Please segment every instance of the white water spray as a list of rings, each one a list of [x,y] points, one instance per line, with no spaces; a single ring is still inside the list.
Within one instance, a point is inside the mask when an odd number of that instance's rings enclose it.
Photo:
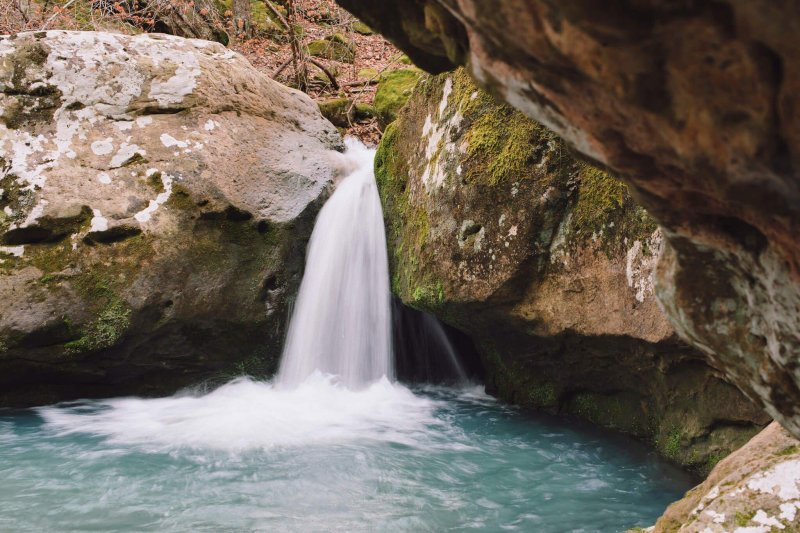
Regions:
[[[391,315],[388,263],[382,210],[373,170],[374,150],[368,149],[356,140],[348,139],[344,162],[352,169],[320,211],[309,243],[307,263],[288,332],[277,381],[281,386],[297,386],[316,371],[334,375],[347,387],[360,388],[383,377],[393,378],[391,343]]]

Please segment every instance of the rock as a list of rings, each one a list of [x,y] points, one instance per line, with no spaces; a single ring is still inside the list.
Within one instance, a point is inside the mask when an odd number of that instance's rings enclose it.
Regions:
[[[685,533],[764,532],[775,531],[796,532],[800,521],[800,441],[792,437],[775,421],[744,446],[719,463],[704,482],[687,493],[684,498],[671,505],[653,528],[655,533],[679,532]]]
[[[345,128],[351,125],[355,118],[355,107],[351,99],[347,98],[335,98],[318,102],[319,109],[323,116],[336,126]]]
[[[633,201],[624,184],[607,173],[574,157],[568,147],[549,130],[475,87],[466,73],[460,70],[453,74],[422,78],[395,122],[387,128],[376,157],[376,173],[386,218],[393,291],[409,306],[435,314],[474,339],[487,371],[487,389],[505,400],[530,408],[576,414],[594,422],[652,440],[664,455],[703,473],[767,424],[770,419],[704,362],[703,355],[678,340],[656,301],[651,274],[664,241],[654,221]]]
[[[365,122],[377,118],[378,114],[374,106],[368,104],[362,103],[356,103],[355,108],[355,120],[358,122]]]
[[[352,30],[357,33],[361,35],[369,36],[374,34],[373,30],[369,26],[364,23],[360,21],[355,21],[351,26]]]
[[[321,39],[312,41],[308,43],[307,48],[308,54],[312,56],[341,62],[350,63],[354,63],[356,49],[354,43],[342,35],[337,33]]]
[[[364,80],[375,80],[379,78],[379,73],[376,69],[368,68],[358,70],[358,78]]]
[[[800,165],[800,34],[794,28],[800,16],[800,4],[783,0],[724,1],[712,3],[626,2],[598,8],[596,2],[556,3],[545,0],[460,1],[404,0],[377,3],[360,0],[339,0],[340,4],[399,45],[420,66],[435,73],[466,62],[475,78],[492,92],[556,132],[581,153],[619,173],[641,203],[664,228],[664,237],[671,245],[658,270],[658,294],[677,333],[705,352],[710,362],[779,421],[796,437],[800,437],[800,278],[800,189],[797,178]]]
[[[398,111],[401,109],[408,99],[417,82],[423,73],[417,69],[401,69],[384,72],[380,77],[374,99],[374,106],[383,125],[387,125],[395,119]]]
[[[104,33],[49,31],[0,38],[0,212],[0,300],[0,406],[37,404],[81,396],[160,394],[215,376],[268,371],[277,363],[286,323],[288,299],[295,293],[301,275],[303,256],[315,214],[327,195],[336,171],[335,151],[342,148],[339,135],[306,95],[282,86],[255,70],[243,57],[215,43],[158,35],[127,36]]]

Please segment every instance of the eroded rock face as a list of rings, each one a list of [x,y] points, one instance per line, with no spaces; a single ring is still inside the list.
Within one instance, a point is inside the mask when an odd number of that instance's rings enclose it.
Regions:
[[[795,532],[800,521],[800,441],[794,438],[777,423],[772,423],[743,447],[719,463],[704,482],[687,493],[684,498],[671,505],[657,523],[653,532],[712,533],[734,532],[741,533],[766,533],[772,531]]]
[[[261,75],[240,56],[215,43],[163,36],[49,31],[0,38],[0,300],[0,405],[40,403],[76,396],[162,393],[223,372],[268,370],[278,359],[287,312],[287,298],[296,292],[306,243],[316,214],[335,177],[340,137],[310,99]]]
[[[631,198],[624,184],[600,169],[575,159],[566,145],[554,133],[478,89],[464,71],[422,79],[396,121],[387,129],[376,158],[376,174],[384,204],[394,291],[406,304],[435,314],[473,337],[487,369],[489,388],[501,398],[524,406],[576,414],[595,422],[653,440],[662,453],[696,470],[707,471],[717,460],[745,442],[770,420],[735,388],[719,378],[700,353],[679,341],[655,299],[653,280],[655,261],[664,244],[655,222]]]
[[[709,361],[800,438],[800,242],[797,237],[800,220],[800,102],[800,33],[796,31],[800,5],[792,1],[646,2],[621,1],[599,6],[592,1],[554,2],[547,0],[395,0],[391,2],[339,0],[341,4],[390,38],[424,68],[437,72],[463,63],[483,86],[551,129],[585,155],[617,171],[632,188],[632,193],[664,228],[664,237],[673,245],[658,270],[658,294],[677,333],[705,352]]]

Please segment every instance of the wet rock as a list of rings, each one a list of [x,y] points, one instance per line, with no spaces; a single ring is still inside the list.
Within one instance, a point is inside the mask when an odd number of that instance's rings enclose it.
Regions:
[[[393,290],[409,306],[435,314],[475,339],[487,371],[488,388],[503,399],[528,407],[575,414],[604,426],[616,428],[652,441],[665,456],[701,472],[751,438],[770,418],[706,364],[701,353],[679,341],[655,298],[653,274],[658,255],[665,244],[654,220],[632,200],[626,185],[605,171],[575,157],[567,145],[546,128],[478,89],[461,69],[452,74],[422,78],[395,122],[385,132],[376,159],[376,172],[386,218]]]
[[[331,151],[343,148],[338,133],[306,95],[284,87],[256,71],[244,58],[215,43],[158,35],[127,36],[104,33],[49,31],[0,38],[0,300],[0,405],[29,405],[79,396],[166,393],[197,381],[246,371],[264,373],[275,367],[283,338],[289,297],[297,290],[306,243],[316,213],[329,192],[336,170]]]

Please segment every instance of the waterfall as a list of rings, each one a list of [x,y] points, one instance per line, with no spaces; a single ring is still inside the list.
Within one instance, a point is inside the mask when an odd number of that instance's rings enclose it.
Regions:
[[[293,312],[281,361],[277,382],[283,386],[297,386],[316,371],[337,376],[341,383],[352,388],[362,387],[382,377],[393,378],[391,342],[391,307],[387,253],[382,209],[373,170],[374,152],[353,139],[348,139],[344,162],[352,170],[342,181],[319,213],[309,244],[305,271]]]

